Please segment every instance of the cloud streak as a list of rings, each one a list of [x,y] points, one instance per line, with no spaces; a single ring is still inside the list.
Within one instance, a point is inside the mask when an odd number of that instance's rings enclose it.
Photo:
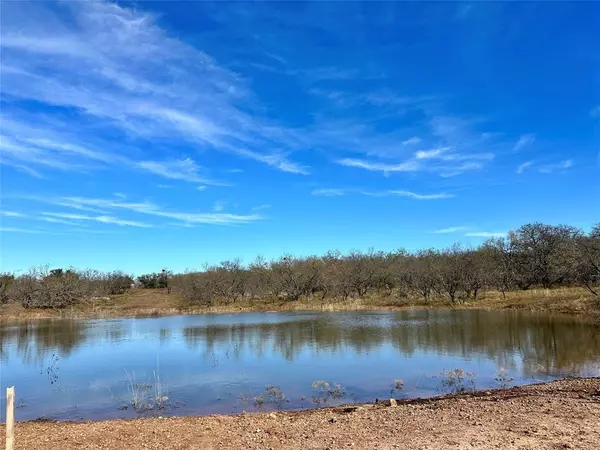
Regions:
[[[48,216],[52,219],[58,218],[59,219],[66,219],[73,221],[94,221],[105,224],[113,224],[121,226],[128,226],[142,228],[152,228],[153,225],[141,222],[121,219],[110,216],[103,215],[101,216],[92,216],[79,214],[61,213],[42,212],[41,215]],[[61,222],[58,220],[53,220],[59,223]],[[73,223],[69,222],[67,223],[71,224]]]
[[[350,192],[351,191],[347,189],[333,188],[326,188],[322,189],[316,189],[312,191],[311,190],[311,195],[318,196],[334,197],[343,196]]]
[[[0,210],[0,216],[15,218],[22,218],[26,217],[24,214],[17,212],[14,211]]]
[[[521,174],[528,168],[532,166],[533,162],[534,161],[528,161],[521,164],[517,167],[516,173],[520,175]]]
[[[440,229],[433,231],[434,234],[447,234],[460,232],[468,230],[470,228],[463,226],[454,226],[456,227],[451,227]]]
[[[98,2],[79,2],[49,7],[41,2],[6,4],[3,12],[14,20],[3,22],[0,41],[3,57],[3,74],[2,91],[7,99],[30,100],[73,111],[65,129],[85,129],[92,119],[94,128],[119,130],[122,134],[137,141],[136,151],[140,154],[148,141],[162,144],[187,143],[198,149],[223,151],[247,158],[285,172],[300,174],[309,172],[305,166],[288,158],[297,146],[294,133],[256,113],[247,111],[254,97],[245,80],[237,74],[221,66],[207,54],[169,35],[152,15],[112,3]],[[57,142],[26,134],[20,134],[22,149],[13,148],[9,162],[3,158],[3,163],[28,167],[33,164],[41,165],[44,158],[26,159],[22,150],[42,152],[39,157],[53,155],[55,159],[46,159],[46,166],[55,169],[74,169],[64,161],[74,157],[103,164],[119,164],[125,157],[92,149],[74,139]],[[160,163],[154,158],[142,158],[136,167],[168,178],[197,182],[202,178],[191,164],[188,155],[181,158],[164,158],[166,162]],[[56,128],[56,124],[37,118],[37,126],[43,134]],[[17,117],[19,112],[8,103],[3,110]],[[14,134],[4,130],[8,137],[15,138]],[[26,123],[25,118],[17,119],[16,122]]]
[[[72,197],[46,198],[36,197],[31,199],[54,205],[81,210],[104,211],[108,210],[129,212],[149,216],[171,219],[190,224],[206,224],[221,225],[249,223],[263,219],[260,215],[255,213],[243,215],[217,211],[205,213],[174,211],[166,210],[151,202],[131,202],[112,199],[81,197],[74,196]],[[70,220],[94,221],[103,223],[146,228],[152,227],[155,225],[142,222],[122,219],[113,217],[107,214],[102,214],[98,216],[93,216],[85,214],[63,213],[43,213],[43,215],[53,217]]]
[[[327,188],[323,189],[312,190],[311,195],[319,196],[336,197],[347,195],[352,193],[356,193],[362,195],[374,197],[380,197],[395,196],[411,198],[417,200],[433,200],[454,198],[454,194],[445,193],[423,194],[413,192],[405,190],[368,191],[357,189]]]
[[[570,168],[574,165],[572,159],[568,159],[557,163],[540,166],[538,169],[539,172],[545,174],[549,174],[553,173],[557,171],[562,171]]]
[[[524,134],[526,135],[521,135],[519,139],[515,144],[513,147],[513,152],[518,152],[522,150],[528,146],[531,146],[534,142],[536,138],[534,134]]]

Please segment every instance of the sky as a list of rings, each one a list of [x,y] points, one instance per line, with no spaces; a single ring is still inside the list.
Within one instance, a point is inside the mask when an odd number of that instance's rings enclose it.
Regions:
[[[313,2],[128,2],[2,2],[0,22],[0,270],[22,272],[33,266],[120,269],[137,274],[167,268],[180,271],[239,257],[247,264],[257,256],[306,255],[339,251],[438,248],[458,242],[471,247],[529,222],[565,223],[588,230],[600,216],[600,2],[438,2]]]

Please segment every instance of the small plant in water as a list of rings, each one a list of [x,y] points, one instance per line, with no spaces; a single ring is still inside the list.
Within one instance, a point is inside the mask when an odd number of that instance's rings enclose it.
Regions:
[[[329,394],[332,398],[336,399],[340,399],[344,397],[344,390],[342,385],[340,384],[334,384],[332,388],[329,390]]]
[[[261,408],[264,404],[264,397],[262,394],[258,394],[260,395],[254,397],[253,402],[254,400],[254,406],[258,408]]]
[[[56,383],[58,379],[58,372],[59,368],[58,366],[59,358],[56,354],[52,354],[51,360],[45,370],[49,381],[52,384]],[[44,373],[43,365],[40,373]]]
[[[496,374],[495,380],[499,385],[501,389],[507,388],[512,381],[514,381],[514,378],[513,378],[508,375],[508,370],[503,367],[499,368]]]
[[[280,388],[275,386],[266,386],[265,389],[269,398],[269,401],[276,404],[278,408],[280,408],[282,403],[285,399],[285,395],[281,392]]]
[[[399,379],[395,379],[392,387],[389,395],[393,397],[396,392],[402,390],[404,386],[404,384],[403,380]]]
[[[240,394],[237,395],[237,399],[239,403],[247,404],[248,402],[248,397],[245,395],[240,393]]]
[[[440,376],[442,391],[450,393],[462,393],[475,390],[475,378],[476,374],[472,372],[464,372],[464,370],[459,368],[454,370],[445,370],[441,372]]]
[[[135,370],[131,374],[125,369],[129,382],[128,387],[131,397],[131,406],[138,412],[142,412],[156,410],[161,410],[167,408],[170,404],[170,399],[168,395],[168,391],[165,385],[162,381],[159,374],[155,371],[153,372],[154,378],[154,383],[139,383],[136,379]],[[119,409],[125,409],[122,404]]]
[[[324,404],[330,399],[340,399],[344,397],[345,393],[343,386],[340,384],[333,384],[333,386],[329,383],[325,381],[320,380],[312,383],[312,388],[316,391],[312,398],[312,402],[317,405]]]

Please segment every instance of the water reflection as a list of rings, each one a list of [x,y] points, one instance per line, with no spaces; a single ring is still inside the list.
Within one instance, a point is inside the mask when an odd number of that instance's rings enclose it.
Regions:
[[[496,372],[501,367],[519,383],[533,376],[597,375],[600,358],[600,331],[596,325],[575,318],[518,312],[424,310],[389,312],[285,313],[166,317],[162,318],[82,321],[54,320],[7,324],[0,327],[0,341],[3,381],[16,384],[29,406],[19,413],[23,419],[52,413],[56,418],[77,419],[68,413],[75,407],[82,418],[104,418],[133,413],[116,409],[114,398],[119,398],[119,405],[126,404],[130,389],[125,373],[136,373],[139,379],[152,385],[158,374],[167,379],[175,402],[186,403],[176,414],[229,412],[238,394],[257,396],[268,385],[278,386],[291,400],[288,407],[306,407],[300,396],[311,397],[311,383],[319,379],[341,384],[348,395],[343,401],[365,401],[389,392],[395,379],[405,380],[405,395],[434,394],[435,386],[431,379],[443,369],[463,368],[476,372],[478,388],[493,385]]]
[[[411,310],[388,313],[370,312],[332,313],[271,314],[273,321],[259,322],[261,315],[247,313],[240,322],[236,316],[212,316],[210,320],[203,316],[189,317],[179,321],[168,318],[95,321],[44,320],[4,325],[0,330],[0,345],[4,363],[8,362],[8,348],[14,349],[23,362],[37,364],[54,354],[66,358],[76,349],[90,343],[100,345],[141,338],[164,343],[182,337],[189,349],[201,349],[208,355],[225,350],[234,358],[250,353],[257,359],[274,352],[292,363],[303,351],[335,353],[349,351],[358,354],[375,352],[385,344],[391,344],[398,353],[408,357],[423,351],[462,356],[485,355],[488,359],[505,360],[518,352],[526,366],[526,370],[535,371],[541,366],[548,371],[577,371],[590,361],[596,361],[600,352],[600,333],[598,327],[585,321],[570,317],[514,312]]]

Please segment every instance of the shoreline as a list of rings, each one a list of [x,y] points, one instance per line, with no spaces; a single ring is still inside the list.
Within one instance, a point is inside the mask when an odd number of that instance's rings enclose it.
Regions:
[[[17,422],[15,431],[16,449],[53,449],[59,446],[64,450],[84,447],[90,449],[113,448],[239,449],[254,448],[288,449],[395,448],[426,449],[466,448],[487,449],[492,448],[527,449],[567,448],[592,449],[600,440],[600,377],[594,378],[570,378],[516,387],[426,398],[398,400],[397,406],[390,406],[390,401],[329,407],[306,410],[244,413],[236,415],[223,415],[124,419],[92,422],[55,422],[39,421]],[[0,438],[4,437],[5,430],[3,426]]]
[[[600,300],[588,294],[583,289],[567,288],[551,290],[535,290],[507,293],[506,298],[495,292],[483,293],[479,300],[466,303],[454,304],[439,298],[426,302],[421,299],[397,299],[393,297],[370,297],[338,301],[322,301],[311,299],[288,302],[279,300],[275,301],[244,300],[231,304],[219,304],[212,306],[194,306],[187,303],[176,293],[168,294],[159,290],[135,290],[127,294],[94,301],[87,301],[70,308],[60,309],[27,309],[15,303],[10,303],[0,306],[0,322],[12,321],[16,322],[49,319],[69,319],[76,320],[161,317],[180,315],[224,314],[257,312],[326,311],[353,311],[370,310],[395,311],[421,309],[433,309],[520,310],[578,316],[600,324]]]

